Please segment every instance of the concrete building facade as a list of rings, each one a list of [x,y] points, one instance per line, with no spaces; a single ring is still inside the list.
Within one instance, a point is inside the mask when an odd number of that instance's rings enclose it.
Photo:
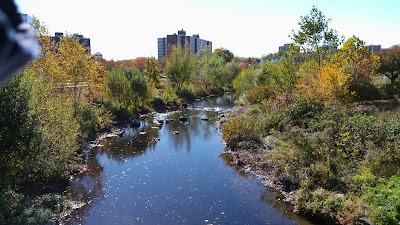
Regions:
[[[91,53],[91,49],[90,38],[87,38],[82,35],[78,34],[73,34],[72,37],[78,39],[80,44],[84,47],[86,48],[86,52],[90,54]],[[50,37],[52,42],[58,43],[64,35],[62,32],[57,32],[56,31],[55,36]]]
[[[367,47],[369,51],[373,53],[378,54],[380,55],[382,52],[382,50],[381,45],[368,45]]]
[[[286,52],[290,46],[290,44],[286,43],[282,46],[279,46],[279,52]]]
[[[167,35],[166,37],[159,38],[157,39],[158,47],[158,60],[161,61],[168,55],[171,50],[172,45],[173,46],[178,47],[184,47],[186,42],[187,43],[188,43],[190,50],[191,54],[194,54],[199,52],[204,48],[208,47],[211,51],[212,49],[212,42],[206,40],[200,39],[199,35],[197,34],[191,36],[187,36],[185,31],[183,29],[178,31],[178,34],[175,33],[171,35]]]

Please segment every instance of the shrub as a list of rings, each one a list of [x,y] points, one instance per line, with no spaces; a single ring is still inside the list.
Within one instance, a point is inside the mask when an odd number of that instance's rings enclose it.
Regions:
[[[396,225],[400,224],[400,176],[393,176],[386,182],[382,182],[375,187],[369,188],[368,192],[363,196],[366,201],[370,203],[369,208],[369,214],[373,220],[377,225]]]
[[[266,122],[267,120],[266,129],[267,133],[272,130],[283,131],[288,126],[297,126],[303,128],[307,128],[309,120],[313,118],[323,111],[324,107],[321,102],[315,101],[305,98],[299,98],[294,102],[287,105],[280,105],[274,108],[269,109],[266,116]]]
[[[298,194],[296,200],[296,208],[301,211],[305,213],[310,213],[314,215],[321,216],[325,217],[326,219],[333,220],[337,220],[340,218],[337,218],[338,214],[337,213],[343,210],[344,204],[346,201],[346,197],[342,194],[328,191],[323,189],[319,189],[312,191],[304,186],[298,190]]]
[[[79,107],[76,117],[79,124],[80,125],[81,137],[88,140],[94,140],[99,131],[105,129],[109,129],[113,126],[112,121],[113,119],[110,112],[102,105],[88,104],[84,104]]]
[[[239,143],[244,142],[252,142],[251,146],[254,146],[255,143],[261,145],[261,141],[262,121],[260,117],[248,116],[239,116],[230,118],[227,122],[222,125],[222,135],[228,147],[233,148],[240,147]]]
[[[74,209],[76,202],[65,199],[67,197],[56,194],[46,194],[32,197],[12,191],[6,191],[3,196],[2,203],[8,207],[6,208],[0,208],[0,221],[3,224],[58,224],[65,216],[70,214]]]
[[[163,100],[165,103],[172,102],[176,102],[178,98],[178,96],[176,94],[174,89],[170,86],[166,86],[161,96]]]

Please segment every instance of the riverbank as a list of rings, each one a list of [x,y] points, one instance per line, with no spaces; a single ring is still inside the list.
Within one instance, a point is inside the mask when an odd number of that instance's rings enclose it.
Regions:
[[[221,128],[228,149],[225,154],[231,155],[233,161],[242,171],[255,174],[263,180],[265,184],[281,192],[286,201],[294,205],[294,211],[300,214],[320,218],[340,224],[366,224],[360,221],[381,220],[377,215],[388,216],[387,212],[379,211],[379,207],[383,207],[389,210],[396,210],[386,198],[380,197],[386,195],[392,198],[396,194],[385,194],[397,191],[396,187],[391,189],[398,176],[399,118],[399,100],[365,102],[361,104],[331,105],[305,99],[297,99],[291,102],[275,106],[267,106],[255,105],[230,114]]]
[[[261,179],[264,185],[272,188],[280,192],[284,197],[284,201],[289,203],[295,206],[296,192],[297,188],[294,186],[287,183],[286,184],[281,180],[276,172],[274,164],[266,161],[265,162],[264,158],[266,151],[261,149],[248,151],[248,150],[239,149],[234,151],[228,150],[222,153],[230,156],[232,163],[239,167],[242,172],[254,174],[257,177]]]
[[[119,135],[98,143],[101,147],[91,150],[87,161],[90,169],[87,173],[79,174],[71,183],[68,194],[74,200],[82,200],[86,205],[79,209],[69,217],[68,223],[85,224],[111,223],[126,224],[133,224],[137,222],[145,224],[200,224],[205,222],[209,224],[279,224],[288,225],[293,223],[310,225],[314,224],[292,213],[289,205],[283,202],[272,202],[276,197],[280,196],[277,192],[265,190],[258,180],[250,179],[241,173],[233,172],[231,164],[223,162],[219,155],[224,149],[224,145],[221,140],[218,121],[222,113],[226,114],[234,107],[232,95],[207,99],[194,103],[195,106],[172,113],[163,113],[154,115],[155,120],[151,117],[146,117],[138,129],[128,127],[120,138]],[[161,128],[154,126],[162,119],[164,124]],[[188,121],[179,121],[184,116]],[[205,115],[209,120],[201,120]],[[155,142],[150,142],[155,138],[160,138]]]

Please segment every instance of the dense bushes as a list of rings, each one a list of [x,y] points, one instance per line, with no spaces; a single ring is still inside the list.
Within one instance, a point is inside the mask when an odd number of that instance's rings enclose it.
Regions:
[[[370,203],[369,208],[369,214],[374,220],[379,225],[396,225],[400,223],[400,176],[392,176],[387,181],[381,180],[379,182],[376,186],[370,187],[367,192],[363,197],[366,201]]]
[[[9,190],[4,193],[0,193],[0,221],[4,224],[33,224],[31,225],[40,224],[55,224],[60,222],[63,218],[71,213],[78,204],[65,198],[67,197],[56,194],[47,194],[39,195],[33,198],[20,193]]]
[[[400,216],[399,196],[400,140],[398,86],[400,51],[396,46],[381,56],[371,53],[360,38],[353,36],[342,43],[334,30],[328,28],[328,19],[314,6],[309,15],[301,17],[299,32],[294,31],[291,45],[287,51],[275,54],[279,59],[259,65],[248,67],[237,76],[233,83],[236,92],[243,104],[256,104],[262,112],[249,119],[245,115],[232,118],[221,128],[229,148],[249,148],[238,144],[254,140],[255,135],[269,151],[265,151],[265,159],[283,185],[289,184],[291,190],[297,192],[296,209],[301,212],[319,216],[336,221],[342,224],[355,224],[361,217],[366,217],[379,224],[399,224]],[[248,132],[248,126],[261,125],[255,133]],[[382,78],[382,74],[390,79],[390,83]],[[392,97],[393,101],[384,100]]]
[[[222,129],[222,135],[228,147],[233,148],[241,147],[245,147],[255,148],[255,149],[261,145],[261,136],[263,123],[257,116],[251,115],[246,115],[234,117],[230,119],[225,123],[223,124]]]
[[[38,21],[34,21],[34,25],[40,33],[38,37],[41,41],[42,55],[30,64],[17,76],[0,87],[0,224],[42,224],[54,222],[54,218],[61,216],[63,210],[56,209],[59,203],[65,202],[65,198],[59,198],[54,193],[61,192],[68,182],[68,167],[69,161],[79,158],[79,148],[82,143],[81,138],[88,135],[93,137],[93,132],[104,127],[109,123],[105,111],[97,113],[98,108],[82,104],[93,98],[93,92],[100,89],[97,82],[101,75],[102,68],[86,51],[77,40],[71,37],[65,37],[57,44],[50,42],[48,34]],[[54,51],[55,47],[59,51]]]
[[[111,70],[105,77],[104,80],[104,84],[106,96],[116,107],[121,107],[126,109],[129,111],[136,111],[145,110],[150,107],[150,103],[154,98],[154,93],[153,88],[148,77],[145,76],[145,74],[137,69],[127,68],[119,68]]]
[[[190,54],[190,50],[188,44],[184,48],[178,47],[173,47],[171,52],[165,60],[165,66],[164,70],[168,77],[168,85],[173,88],[178,96],[183,99],[191,101],[199,97],[215,94],[230,90],[232,89],[232,82],[239,73],[240,71],[239,64],[234,62],[226,62],[225,59],[217,54],[212,54],[209,49],[205,48],[200,52],[195,54]]]
[[[107,108],[100,104],[93,104],[87,103],[80,106],[77,113],[76,117],[80,127],[80,138],[87,140],[94,140],[100,131],[105,130],[110,130],[113,125],[113,121],[114,117],[112,116],[110,112]]]
[[[222,127],[223,137],[230,148],[254,149],[254,145],[250,148],[240,144],[255,140],[259,143],[261,139],[272,151],[266,151],[265,160],[274,165],[276,173],[282,181],[290,183],[294,187],[299,187],[296,206],[299,211],[325,216],[344,224],[353,223],[360,218],[366,216],[382,224],[392,223],[388,218],[397,218],[400,214],[395,207],[389,206],[386,200],[372,200],[376,195],[385,196],[390,199],[396,198],[396,192],[384,192],[392,186],[395,191],[394,182],[387,182],[399,176],[400,166],[400,119],[395,113],[398,109],[398,105],[388,102],[386,108],[382,102],[378,107],[386,110],[390,109],[393,115],[379,117],[378,108],[371,109],[369,116],[359,108],[371,108],[371,106],[356,105],[352,107],[326,103],[301,97],[288,104],[283,104],[273,107],[262,106],[262,112],[255,110],[257,113],[250,117],[248,112],[242,115],[231,118]],[[384,213],[383,207],[387,207],[388,214]],[[362,206],[370,204],[369,209]],[[262,147],[260,144],[255,146]]]

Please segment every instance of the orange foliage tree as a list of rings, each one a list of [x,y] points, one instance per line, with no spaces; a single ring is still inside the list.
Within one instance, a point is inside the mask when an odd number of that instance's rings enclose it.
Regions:
[[[324,61],[324,62],[320,69],[315,69],[315,63],[311,62],[306,62],[300,68],[299,73],[301,76],[296,86],[298,93],[309,96],[326,100],[337,100],[346,102],[364,98],[370,98],[374,97],[372,92],[373,86],[371,83],[371,77],[375,72],[379,66],[379,57],[369,52],[366,47],[363,41],[354,36],[346,41],[341,49],[334,55],[330,61]]]

